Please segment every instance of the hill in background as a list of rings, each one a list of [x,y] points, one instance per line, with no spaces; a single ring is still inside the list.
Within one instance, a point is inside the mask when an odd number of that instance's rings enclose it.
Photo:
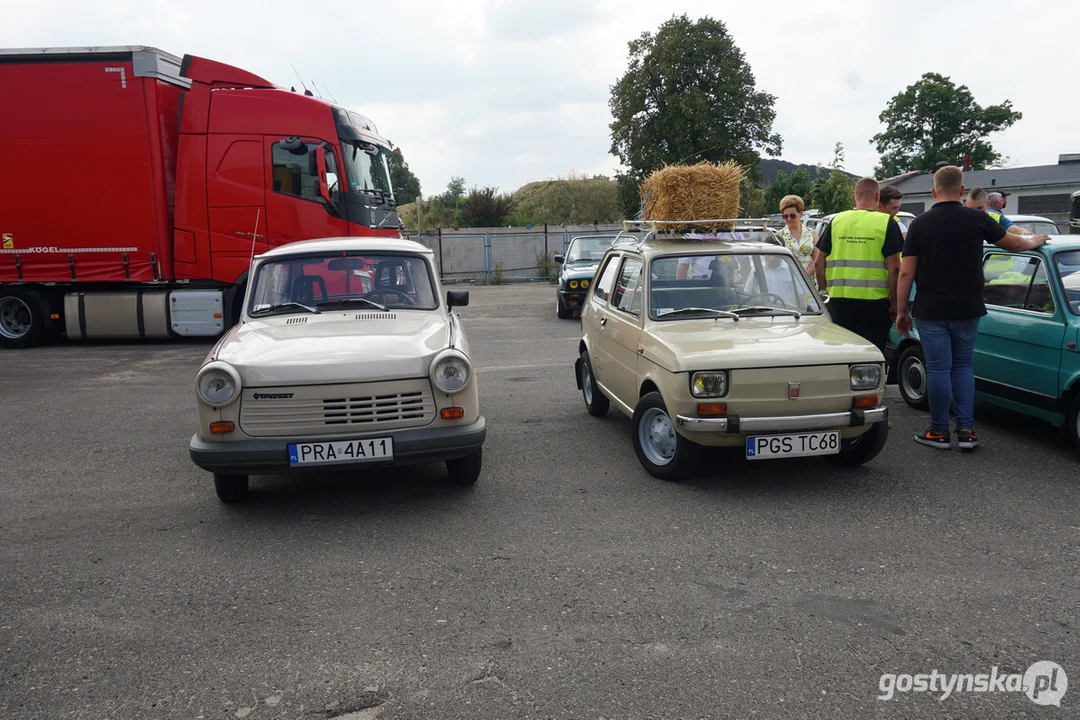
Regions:
[[[806,169],[812,179],[819,177],[823,180],[829,177],[832,172],[830,168],[804,164],[797,164],[777,159],[762,159],[759,165],[763,174],[765,187],[772,184],[775,180],[779,172],[783,171],[788,175],[798,168]],[[840,171],[851,178],[859,177],[845,171]]]

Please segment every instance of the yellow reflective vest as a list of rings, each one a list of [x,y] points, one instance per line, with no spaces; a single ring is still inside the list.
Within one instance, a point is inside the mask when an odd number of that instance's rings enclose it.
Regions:
[[[1001,222],[1002,214],[997,212],[993,210],[988,209],[986,212],[997,222],[1000,224]]]
[[[889,279],[887,266],[883,254],[883,247],[891,215],[882,212],[856,209],[842,212],[830,222],[831,251],[826,260],[826,286],[830,297],[869,300],[889,299]]]

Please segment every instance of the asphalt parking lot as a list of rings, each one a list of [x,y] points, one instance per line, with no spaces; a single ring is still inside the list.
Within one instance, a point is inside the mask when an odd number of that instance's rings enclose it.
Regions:
[[[862,469],[843,469],[812,459],[749,464],[736,452],[709,453],[703,477],[678,485],[658,481],[640,469],[631,445],[628,420],[614,412],[601,420],[587,415],[572,375],[579,323],[555,318],[553,287],[513,285],[472,289],[472,304],[461,310],[472,343],[489,431],[481,480],[470,490],[443,486],[443,465],[351,476],[253,478],[251,501],[235,507],[218,503],[210,476],[190,463],[186,448],[195,420],[192,377],[210,343],[61,345],[2,355],[0,406],[4,430],[0,456],[0,718],[493,718],[658,718],[1077,717],[1080,700],[1078,457],[1049,427],[980,405],[976,412],[982,447],[973,454],[929,450],[910,440],[927,417],[907,408],[891,388],[892,434],[884,453]],[[882,673],[1022,673],[1039,659],[1059,663],[1074,681],[1059,707],[1040,707],[1020,692],[898,693],[889,701],[877,700]]]

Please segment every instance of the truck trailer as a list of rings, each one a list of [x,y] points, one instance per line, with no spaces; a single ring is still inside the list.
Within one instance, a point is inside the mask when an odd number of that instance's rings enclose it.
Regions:
[[[209,59],[187,55],[181,58],[149,46],[0,49],[0,129],[8,171],[0,187],[0,347],[26,349],[63,334],[70,340],[216,337],[238,321],[251,256],[287,242],[323,237],[399,235],[403,226],[397,212],[388,163],[391,145],[366,116],[310,94],[279,86],[250,72]],[[31,176],[47,180],[42,186],[30,181]]]

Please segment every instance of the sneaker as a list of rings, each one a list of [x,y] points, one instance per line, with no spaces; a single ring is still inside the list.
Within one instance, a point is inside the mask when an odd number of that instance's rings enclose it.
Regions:
[[[965,450],[974,450],[978,445],[977,437],[974,430],[966,429],[958,429],[956,432],[958,447]]]
[[[940,449],[950,449],[950,441],[946,434],[930,429],[926,431],[915,435],[915,442]]]

